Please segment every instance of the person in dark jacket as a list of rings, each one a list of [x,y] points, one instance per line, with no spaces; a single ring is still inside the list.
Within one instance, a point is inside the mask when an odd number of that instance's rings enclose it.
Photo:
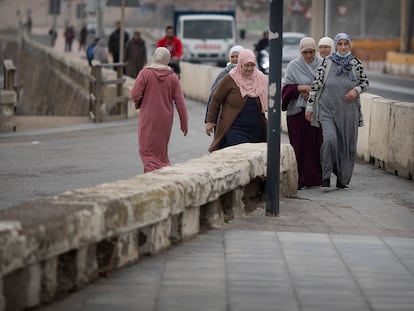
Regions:
[[[75,36],[75,32],[73,26],[69,25],[65,28],[64,36],[65,38],[65,52],[71,52],[72,48],[72,44]]]
[[[86,55],[89,65],[92,66],[92,61],[94,58],[94,50],[100,39],[101,38],[95,38],[93,42],[89,45],[86,51]]]
[[[135,31],[132,39],[128,41],[125,50],[125,55],[124,60],[126,63],[125,74],[133,78],[136,78],[138,74],[147,62],[147,53],[146,44],[144,40],[143,40],[139,31]]]
[[[86,25],[83,25],[80,31],[79,44],[79,51],[87,49],[86,48],[87,30],[87,29]]]
[[[116,28],[111,34],[109,38],[108,44],[108,48],[109,52],[112,56],[113,60],[114,63],[118,63],[120,60],[119,50],[120,48],[121,25],[121,23],[119,20],[116,24]],[[128,42],[129,38],[129,34],[125,31],[124,32],[124,47],[127,42]]]
[[[263,36],[255,45],[255,51],[257,62],[257,63],[260,67],[262,56],[261,51],[267,49],[269,45],[269,30],[267,29],[266,28],[263,32]]]

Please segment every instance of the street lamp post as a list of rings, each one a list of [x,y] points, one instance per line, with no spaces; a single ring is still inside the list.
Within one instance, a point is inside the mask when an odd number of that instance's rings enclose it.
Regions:
[[[125,9],[125,0],[121,0],[121,25],[120,34],[119,53],[119,62],[122,63],[124,59],[124,38],[124,33]]]
[[[266,210],[266,216],[279,216],[280,159],[280,136],[281,128],[280,123],[281,113],[280,104],[281,94],[282,50],[283,28],[283,0],[270,0],[269,33],[269,59],[270,63],[269,76],[269,96],[268,119],[268,124],[267,137],[268,141],[267,156],[267,168],[266,191],[267,195]]]

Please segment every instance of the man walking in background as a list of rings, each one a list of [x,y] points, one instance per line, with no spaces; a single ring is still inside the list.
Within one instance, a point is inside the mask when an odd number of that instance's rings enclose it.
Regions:
[[[79,51],[84,50],[86,50],[87,31],[87,28],[85,24],[84,24],[81,29],[80,31],[79,38]]]
[[[178,75],[180,75],[180,66],[179,61],[183,53],[181,40],[176,36],[175,35],[174,27],[172,26],[167,26],[165,30],[165,36],[162,38],[157,42],[157,47],[164,47],[168,49],[170,51],[171,57],[169,64],[170,67],[173,68],[174,72]]]
[[[111,34],[109,38],[108,47],[109,52],[112,56],[113,60],[114,63],[118,63],[121,59],[119,53],[120,44],[121,28],[121,22],[117,20],[116,24],[116,28]],[[125,30],[124,32],[124,45],[126,44],[129,39],[129,35]]]
[[[124,60],[126,63],[125,74],[135,79],[140,71],[147,62],[147,53],[146,44],[144,40],[143,40],[139,31],[135,31],[132,39],[128,41],[125,50],[125,55]]]

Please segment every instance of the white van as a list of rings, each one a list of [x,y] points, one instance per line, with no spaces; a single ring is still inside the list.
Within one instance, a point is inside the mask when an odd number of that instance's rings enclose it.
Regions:
[[[229,51],[236,43],[236,32],[234,12],[218,12],[214,13],[202,12],[181,12],[177,11],[175,14],[175,28],[177,37],[182,40],[183,48],[183,55],[181,59],[185,61],[200,63],[207,62],[213,62],[220,66],[224,66],[228,61],[228,55]]]

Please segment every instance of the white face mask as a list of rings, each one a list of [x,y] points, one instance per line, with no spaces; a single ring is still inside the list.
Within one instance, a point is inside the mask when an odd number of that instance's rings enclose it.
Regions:
[[[345,55],[341,54],[338,52],[336,52],[336,56],[337,55],[340,57],[346,57],[350,55],[351,53],[349,50]]]

